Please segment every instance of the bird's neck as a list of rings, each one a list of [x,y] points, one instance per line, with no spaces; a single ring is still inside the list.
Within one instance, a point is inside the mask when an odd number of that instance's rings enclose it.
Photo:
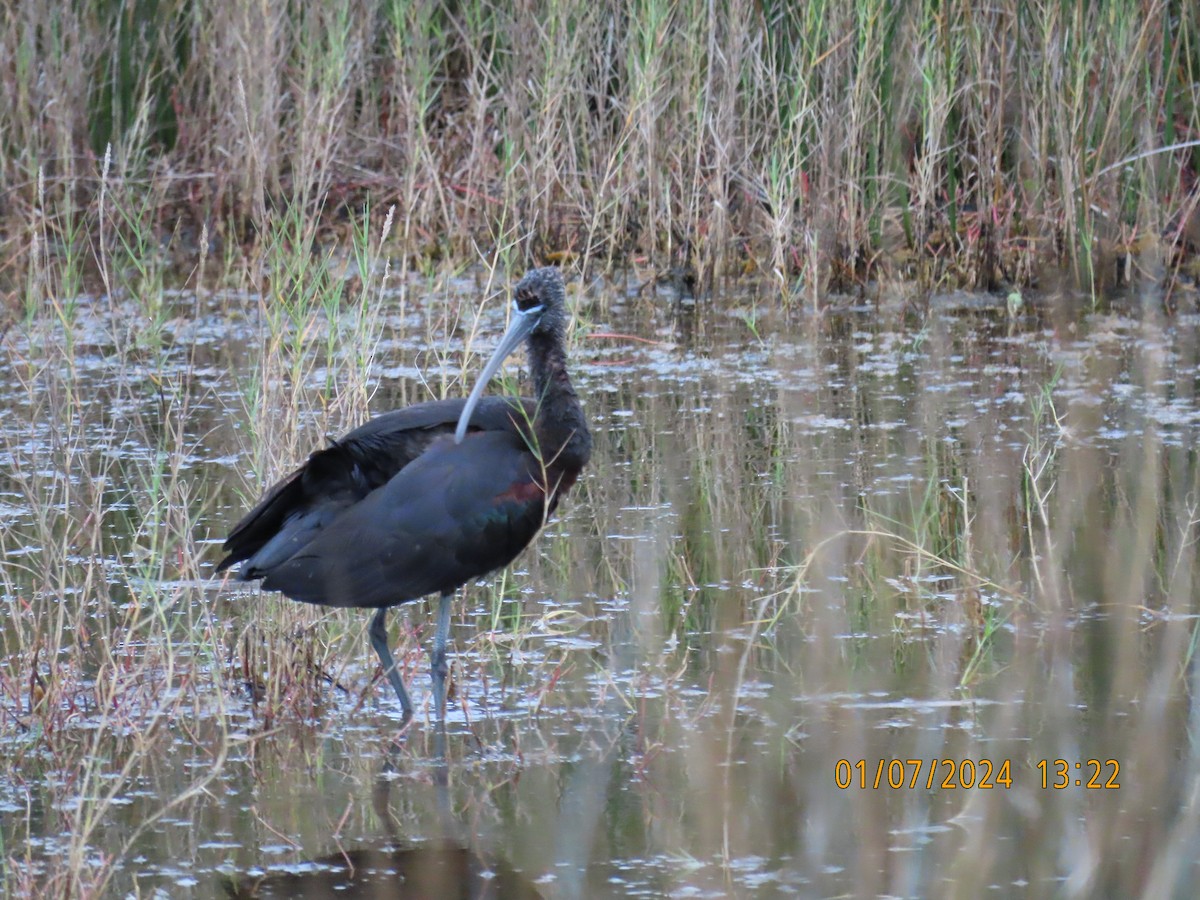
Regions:
[[[580,401],[567,372],[565,350],[560,340],[545,337],[529,342],[530,367],[533,377],[538,410],[534,425],[546,462],[561,468],[578,470],[588,461],[591,449],[591,438]]]

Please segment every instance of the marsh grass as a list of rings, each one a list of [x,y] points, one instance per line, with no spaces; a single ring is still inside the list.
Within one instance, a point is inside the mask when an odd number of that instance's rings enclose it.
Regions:
[[[397,205],[398,271],[484,257],[523,261],[577,259],[584,270],[687,271],[705,293],[716,278],[751,270],[770,275],[781,302],[816,304],[826,288],[911,278],[927,287],[1056,281],[1060,270],[1088,288],[1194,272],[1200,22],[1193,3],[1004,2],[986,7],[929,2],[668,4],[655,0],[626,4],[559,2],[520,12],[485,2],[455,10],[433,2],[332,3],[313,10],[264,9],[232,0],[196,10],[181,2],[50,10],[29,1],[3,11],[4,93],[10,98],[0,157],[6,258],[17,259],[34,239],[24,226],[46,198],[58,209],[87,208],[106,183],[97,168],[111,145],[115,168],[137,186],[155,221],[142,232],[151,244],[176,235],[177,252],[195,257],[201,228],[220,244],[277,240],[276,217],[301,215],[327,229],[364,206]],[[0,271],[10,292],[22,282],[7,262]],[[78,223],[93,240],[100,222]]]
[[[5,616],[0,638],[6,740],[4,776],[26,783],[37,768],[55,815],[48,832],[71,836],[63,853],[6,852],[5,879],[23,894],[99,895],[139,834],[203,796],[236,742],[228,733],[227,701],[249,691],[266,726],[283,716],[307,716],[328,684],[345,680],[346,644],[363,633],[346,615],[323,615],[291,604],[260,604],[261,616],[231,617],[200,602],[209,574],[200,522],[213,511],[214,496],[194,475],[215,434],[225,434],[261,481],[243,486],[244,495],[257,496],[262,484],[299,462],[319,437],[366,417],[389,268],[378,254],[392,227],[393,211],[353,223],[343,264],[315,246],[315,221],[297,206],[238,268],[226,262],[216,281],[256,290],[255,318],[261,350],[254,368],[232,373],[242,398],[244,426],[231,428],[211,411],[229,404],[210,391],[212,359],[202,340],[204,320],[212,315],[199,289],[183,293],[166,290],[173,236],[161,247],[153,224],[159,205],[146,197],[143,184],[123,179],[120,159],[110,152],[101,163],[101,188],[89,206],[57,205],[47,189],[29,226],[33,247],[26,274],[21,322],[5,339],[13,377],[6,387],[10,426],[3,439],[6,502],[12,513],[1,531]],[[216,722],[217,743],[202,750],[207,762],[145,814],[120,845],[97,855],[97,830],[142,776],[145,765],[174,743],[198,740],[189,722]],[[27,849],[42,843],[41,835],[26,834]],[[202,281],[207,258],[202,254],[195,276]]]
[[[140,191],[127,192],[106,158],[101,189],[92,207],[54,206],[48,195],[30,227],[39,249],[30,259],[20,333],[5,344],[11,365],[10,429],[5,431],[6,492],[19,513],[8,520],[0,535],[5,557],[3,651],[4,719],[22,739],[6,740],[5,775],[22,782],[32,774],[49,793],[52,831],[70,837],[62,853],[44,858],[29,851],[41,838],[27,833],[24,854],[7,856],[6,879],[24,894],[99,895],[112,875],[113,855],[95,852],[97,830],[134,783],[140,762],[158,751],[165,732],[200,708],[221,710],[224,696],[196,690],[209,676],[221,681],[221,669],[203,665],[221,657],[209,618],[196,605],[199,556],[195,524],[205,507],[187,470],[203,437],[192,430],[194,392],[185,348],[168,337],[169,304]],[[222,744],[195,777],[127,833],[117,859],[163,815],[201,795],[220,767],[227,748]],[[111,371],[96,394],[85,392],[86,372],[100,366]],[[104,288],[101,294],[84,292],[85,270]],[[87,246],[86,220],[96,229],[100,249]]]
[[[832,643],[855,661],[829,682],[831,670],[806,654],[800,670],[818,675],[825,691],[853,690],[888,671],[877,637],[892,633],[891,675],[905,683],[904,692],[1003,704],[1008,713],[975,712],[965,745],[984,757],[1005,745],[1026,768],[1035,763],[1009,740],[1021,732],[1035,746],[1056,746],[1063,755],[1102,744],[1125,766],[1151,765],[1146,737],[1181,734],[1163,718],[1188,685],[1194,636],[1197,469],[1178,432],[1144,425],[1140,410],[1104,401],[1116,345],[1103,343],[1023,369],[1011,389],[1023,406],[1007,425],[986,411],[973,387],[958,398],[938,387],[957,382],[938,331],[926,335],[919,367],[921,417],[931,423],[919,443],[870,475],[853,514],[841,527],[827,515],[812,514],[798,524],[805,552],[800,564],[785,570],[794,583],[768,601],[761,633],[783,635],[794,622],[822,638],[810,646],[813,656]],[[1105,842],[1147,814],[1140,792],[1124,809],[1095,794],[1063,807],[1044,795],[1031,796],[1041,817],[1022,826],[1023,840],[1055,842],[1064,825],[1093,848],[1088,863],[1070,866],[1070,892],[1150,890],[1123,866],[1140,855],[1155,872],[1154,884],[1177,884],[1187,864],[1163,854],[1122,853]],[[1134,392],[1146,394],[1150,411],[1172,388],[1164,366],[1189,365],[1195,351],[1147,323],[1130,326],[1147,341],[1128,369]],[[977,847],[1005,816],[1003,799],[982,791],[971,800],[980,819],[958,820]],[[1106,423],[1141,435],[1121,442],[1112,454],[1098,451],[1096,439]],[[1064,646],[1074,646],[1087,675],[1077,680],[1065,672]],[[959,890],[988,882],[954,866],[947,875]],[[964,745],[947,732],[943,748],[923,748],[935,756],[963,755]],[[876,747],[876,739],[866,730],[855,737],[843,732],[841,746]],[[906,739],[893,734],[884,755],[898,759]],[[803,491],[806,467],[795,464],[787,476]],[[886,422],[888,414],[878,394],[870,419]],[[868,893],[886,889],[887,878],[859,886]],[[1039,705],[1044,717],[1016,725]],[[986,855],[990,866],[1006,854],[998,848]],[[1159,819],[1153,827],[1169,834],[1174,826]],[[1080,735],[1080,719],[1095,723]],[[805,752],[821,754],[811,739]]]
[[[962,810],[944,794],[896,797],[877,806],[832,790],[828,771],[836,758],[1010,756],[1028,781],[1033,758],[1091,741],[1080,707],[1104,721],[1132,719],[1168,743],[1179,737],[1173,698],[1192,655],[1196,472],[1183,440],[1145,430],[1145,407],[1124,403],[1110,387],[1122,378],[1150,403],[1168,400],[1168,371],[1196,365],[1185,336],[1114,316],[1109,327],[1138,335],[1131,358],[1103,336],[1067,354],[1003,323],[932,316],[915,333],[878,318],[845,328],[831,316],[798,319],[806,334],[780,341],[781,320],[764,310],[707,336],[733,342],[719,354],[651,303],[628,298],[636,316],[662,316],[654,342],[590,341],[594,329],[613,334],[601,301],[576,290],[572,354],[595,431],[597,464],[516,569],[462,591],[455,607],[453,809],[505,838],[514,861],[540,871],[552,854],[522,822],[566,804],[555,833],[578,858],[610,811],[598,789],[610,784],[639,811],[603,840],[612,859],[660,846],[693,859],[686,872],[658,876],[660,890],[739,884],[738,866],[773,841],[786,871],[822,872],[827,890],[894,891],[911,870],[889,876],[878,855],[904,845],[903,829],[852,829],[852,821],[960,820],[965,843],[1015,833],[1060,852],[1080,821],[1112,822],[1087,834],[1108,855],[1081,884],[1137,888],[1120,836],[1151,820],[1162,791],[1141,786],[1121,811],[1099,799],[1055,806],[1029,793],[1041,816],[1014,823],[1007,801],[977,793]],[[290,858],[327,851],[330,835],[370,833],[375,822],[346,783],[372,783],[392,712],[364,635],[367,615],[305,607],[231,582],[209,584],[218,539],[273,481],[325,441],[393,402],[381,399],[380,350],[406,331],[421,372],[397,403],[462,392],[491,332],[499,332],[500,265],[395,285],[386,261],[396,217],[364,210],[331,248],[308,216],[280,217],[252,255],[205,259],[207,284],[175,292],[146,234],[148,211],[110,163],[102,206],[47,210],[33,234],[87,234],[73,223],[104,217],[104,258],[68,241],[29,262],[25,316],[4,339],[15,377],[4,394],[16,426],[3,437],[7,473],[0,544],[5,553],[1,677],[5,778],[55,810],[5,829],[5,888],[20,895],[96,894],[144,886],[128,862],[154,831],[154,854],[221,852],[174,846],[155,830],[169,819],[206,834],[219,829],[243,777],[256,791],[240,841],[288,845]],[[964,843],[933,839],[922,863],[970,887],[1005,870],[1052,885],[1069,866],[996,849],[984,877],[956,866]],[[434,743],[421,727],[387,758],[406,789],[395,811],[411,834],[438,833],[420,805]],[[392,617],[397,658],[423,697],[429,615],[416,603]],[[1124,729],[1102,749],[1143,772],[1154,766],[1148,745]],[[101,834],[137,796],[137,824],[115,845]],[[820,849],[794,817],[802,812],[850,850]],[[93,278],[112,289],[62,302],[61,289]],[[1105,423],[1144,435],[1101,452]],[[914,707],[930,727],[880,728]],[[962,359],[988,360],[964,382]],[[45,834],[70,836],[64,849],[43,844]],[[380,730],[364,741],[362,720],[373,717]],[[1065,678],[1062,666],[1079,665],[1088,677]],[[523,392],[511,374],[500,389]]]
[[[2,288],[10,293],[0,518],[0,789],[26,802],[0,829],[3,890],[19,896],[95,896],[143,888],[130,863],[156,825],[176,816],[204,834],[223,824],[228,784],[253,792],[243,843],[326,851],[330,834],[372,834],[372,813],[348,787],[376,779],[381,735],[331,729],[392,721],[362,612],[309,608],[210,577],[218,540],[267,487],[331,437],[394,405],[464,392],[504,284],[530,260],[556,259],[590,275],[575,292],[571,350],[596,430],[598,462],[517,569],[462,591],[455,612],[456,808],[504,836],[516,860],[539,872],[561,858],[687,858],[657,888],[737,892],[747,859],[825,893],[920,893],[936,870],[965,895],[1021,880],[1074,894],[1154,895],[1186,882],[1194,818],[1176,790],[1194,776],[1187,740],[1195,629],[1197,482],[1191,379],[1197,363],[1190,325],[1157,321],[1161,278],[1188,267],[1196,197],[1189,146],[1197,131],[1196,12],[1191,4],[772,4],[682,5],[643,0],[629,7],[551,3],[537,19],[483,3],[452,16],[440,4],[394,3],[382,9],[157,4],[152,27],[132,28],[140,9],[115,3],[70,10],[23,3],[1,12],[6,65]],[[786,316],[777,305],[823,306],[828,286],[913,276],[926,286],[1032,280],[1061,265],[1088,288],[1085,305],[1110,281],[1137,281],[1145,317],[1067,321],[1068,299],[1042,302],[1053,340],[1014,314],[1006,327],[937,312]],[[831,787],[836,758],[1011,756],[1027,779],[1019,795],[848,795]],[[1134,776],[1120,798],[1028,791],[1035,754],[1117,756]],[[716,293],[691,323],[653,291],[611,290],[589,273],[628,266]],[[420,729],[394,754],[408,788],[397,815],[419,835],[433,737]],[[416,603],[393,617],[393,644],[409,683],[424,679],[429,618]],[[722,275],[751,271],[766,276],[730,340],[717,315]],[[381,349],[403,336],[417,371],[382,403]],[[608,347],[589,339],[623,305],[656,341]],[[152,853],[171,859],[213,852],[164,840]],[[541,833],[575,844],[556,856]]]

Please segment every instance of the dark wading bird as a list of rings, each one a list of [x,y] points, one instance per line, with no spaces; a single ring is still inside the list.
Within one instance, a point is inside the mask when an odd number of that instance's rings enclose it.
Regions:
[[[430,401],[380,415],[312,455],[304,465],[270,489],[229,535],[218,573],[241,561],[240,580],[262,579],[262,586],[298,601],[337,607],[376,608],[369,637],[402,707],[405,723],[412,717],[413,706],[388,647],[385,619],[387,608],[434,593],[441,594],[431,660],[434,700],[439,718],[444,717],[447,643],[452,595],[460,585],[507,565],[528,545],[589,460],[592,444],[581,405],[566,370],[565,333],[568,321],[563,280],[557,268],[542,268],[527,273],[514,287],[512,321],[467,400]],[[507,356],[524,340],[535,390],[533,399],[480,396]]]

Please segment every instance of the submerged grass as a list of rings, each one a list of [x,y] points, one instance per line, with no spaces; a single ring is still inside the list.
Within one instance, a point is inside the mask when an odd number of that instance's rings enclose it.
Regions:
[[[140,215],[113,219],[111,209],[125,199],[105,187],[90,211],[61,210],[57,246],[50,240],[55,220],[50,210],[30,224],[40,249],[30,260],[22,326],[5,342],[12,378],[6,385],[9,427],[3,438],[7,516],[0,538],[4,556],[4,623],[0,636],[5,742],[4,776],[47,802],[44,825],[69,839],[63,851],[49,860],[32,851],[43,835],[26,832],[21,850],[10,848],[4,876],[20,894],[98,895],[112,875],[113,855],[94,852],[97,830],[130,789],[141,761],[160,751],[163,733],[201,708],[223,708],[223,696],[197,692],[201,670],[221,681],[221,671],[204,668],[203,661],[221,658],[209,617],[195,603],[199,573],[195,521],[205,507],[187,470],[203,437],[193,432],[195,389],[189,382],[191,366],[178,364],[188,347],[165,339],[166,298],[155,253],[146,253],[148,226]],[[123,836],[118,858],[165,813],[199,796],[221,767],[227,746],[214,747],[210,765]],[[89,255],[110,291],[100,298],[80,293],[67,300],[61,290],[79,288],[79,273]],[[85,249],[86,235],[73,224],[75,215],[95,215],[102,252]],[[98,395],[85,392],[86,372],[99,366],[112,371]]]
[[[364,206],[397,206],[398,269],[514,253],[524,261],[577,259],[585,270],[635,266],[645,274],[682,272],[703,291],[728,274],[755,270],[772,278],[780,301],[816,304],[827,288],[914,277],[926,287],[1055,281],[1061,271],[1094,292],[1114,283],[1196,274],[1197,141],[1200,137],[1200,18],[1191,2],[1002,2],[985,6],[936,2],[784,3],[584,3],[568,0],[517,10],[491,3],[324,3],[319,9],[265,8],[233,0],[203,7],[172,0],[153,4],[102,3],[79,9],[20,2],[1,12],[6,116],[0,165],[4,289],[18,291],[22,281],[14,266],[35,239],[25,227],[47,200],[56,209],[86,208],[105,185],[106,146],[131,195],[154,212],[151,245],[175,234],[175,250],[195,260],[201,230],[216,247],[274,239],[276,216],[319,215],[329,228]],[[65,221],[95,237],[98,221]]]
[[[176,293],[163,287],[169,260],[159,249],[153,223],[157,208],[124,182],[105,159],[101,189],[88,207],[56,206],[47,193],[30,228],[34,250],[27,265],[22,318],[5,336],[11,376],[4,389],[9,426],[3,436],[5,516],[1,534],[4,622],[0,630],[0,688],[6,762],[0,776],[54,813],[27,822],[22,848],[5,851],[4,882],[20,895],[98,896],[144,830],[200,799],[238,741],[229,734],[228,699],[252,696],[267,727],[285,711],[311,711],[318,693],[344,669],[346,633],[360,638],[362,629],[342,617],[280,602],[240,621],[207,604],[206,527],[216,496],[194,474],[214,440],[223,441],[259,478],[243,487],[243,498],[256,498],[263,485],[296,464],[320,439],[366,417],[389,268],[378,255],[392,227],[394,213],[353,224],[346,260],[316,249],[314,219],[299,208],[259,243],[255,256],[217,264],[222,294],[256,297],[250,341],[260,346],[252,368],[212,353],[213,304],[202,287]],[[200,740],[195,723],[205,723],[204,765],[148,809],[118,846],[97,854],[97,831],[166,746]],[[224,378],[239,386],[242,408],[235,424],[225,417],[231,399],[208,388]],[[69,846],[45,853],[46,835],[69,835]],[[194,276],[199,283],[209,262],[203,255]],[[232,365],[233,371],[214,377],[213,365]],[[81,221],[95,222],[95,244]],[[103,291],[86,293],[89,278]]]
[[[609,825],[602,860],[688,855],[688,871],[652,876],[660,893],[691,888],[749,893],[745,867],[826,891],[893,892],[929,877],[879,864],[879,853],[906,845],[904,820],[962,821],[961,835],[922,843],[923,865],[969,887],[986,877],[955,868],[966,844],[1001,837],[986,876],[1058,885],[1072,865],[1008,851],[1017,834],[1064,860],[1062,835],[1095,815],[1115,824],[1089,832],[1103,858],[1079,883],[1137,892],[1124,837],[1148,818],[1169,832],[1178,820],[1152,812],[1162,792],[1131,788],[1127,812],[1096,800],[1065,808],[1024,792],[1041,817],[1014,813],[1008,799],[977,794],[960,810],[944,791],[871,801],[834,790],[829,773],[839,758],[1009,757],[1028,790],[1038,755],[1067,754],[1072,741],[1146,771],[1149,750],[1127,729],[1101,740],[1097,723],[1135,719],[1162,743],[1179,748],[1178,699],[1193,650],[1196,467],[1189,446],[1187,379],[1170,389],[1170,372],[1196,370],[1185,322],[1100,318],[1090,341],[1051,340],[990,313],[929,314],[913,333],[902,310],[786,318],[759,307],[724,324],[682,307],[658,307],[631,288],[598,300],[580,288],[572,352],[596,435],[596,464],[516,571],[465,591],[455,613],[453,801],[438,800],[494,836],[528,872],[589,858],[599,823]],[[20,896],[93,895],[171,884],[170,859],[204,859],[205,872],[254,869],[283,842],[289,859],[327,854],[330,836],[371,834],[376,813],[352,787],[401,780],[404,835],[438,834],[418,798],[432,774],[433,733],[418,727],[404,747],[389,747],[391,711],[357,610],[326,611],[209,580],[217,540],[264,489],[316,447],[380,409],[459,391],[482,334],[500,330],[492,292],[507,279],[498,260],[463,277],[450,266],[402,281],[388,266],[398,214],[362,211],[331,247],[309,213],[277,217],[250,253],[202,257],[184,290],[167,289],[171,246],[152,251],[153,214],[111,168],[92,206],[58,208],[49,200],[29,227],[39,251],[25,266],[24,312],[3,339],[14,377],[0,389],[13,426],[2,436],[0,724],[5,889]],[[422,691],[429,617],[415,603],[393,618],[398,660]],[[623,304],[653,338],[623,342],[608,309]],[[179,821],[214,844],[174,844]],[[522,825],[561,806],[561,817],[540,830]],[[839,837],[824,847],[802,819]],[[95,277],[104,292],[65,297]],[[132,871],[140,853],[156,861],[150,875]],[[116,843],[103,836],[116,821],[129,826]],[[853,829],[881,817],[890,829]]]

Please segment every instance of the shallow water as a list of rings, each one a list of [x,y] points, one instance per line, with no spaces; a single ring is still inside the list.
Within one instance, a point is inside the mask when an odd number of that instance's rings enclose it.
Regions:
[[[17,893],[49,884],[67,859],[115,896],[353,896],[376,879],[434,878],[468,878],[464,896],[1078,896],[1183,895],[1196,876],[1192,685],[1196,606],[1197,319],[1131,316],[1117,307],[1061,322],[1047,311],[1009,320],[1000,297],[936,303],[926,316],[891,307],[839,305],[818,318],[770,313],[771,301],[745,297],[733,311],[601,287],[579,300],[571,361],[597,442],[593,462],[553,522],[506,575],[459,592],[452,636],[454,692],[444,742],[427,717],[429,606],[411,603],[391,618],[419,709],[416,725],[397,741],[399,711],[366,643],[367,613],[302,608],[211,577],[221,540],[267,481],[358,420],[343,382],[363,344],[350,324],[322,325],[304,339],[327,355],[308,367],[267,369],[269,310],[244,295],[173,296],[155,329],[135,327],[140,310],[82,303],[70,356],[58,355],[33,327],[7,336],[15,375],[0,391],[8,422],[0,519],[9,567],[3,640],[0,805],[7,885]],[[380,308],[378,353],[362,372],[376,412],[458,387],[462,347],[474,327],[484,350],[504,326],[499,300],[473,318],[479,296],[464,282],[443,293]],[[23,609],[43,615],[75,603],[86,607],[59,648],[26,633]],[[41,529],[29,485],[75,485],[72,491],[35,493],[62,516]],[[63,698],[52,714],[35,712],[34,668]],[[104,523],[88,545],[72,545],[91,508]],[[69,553],[36,542],[57,535]]]

